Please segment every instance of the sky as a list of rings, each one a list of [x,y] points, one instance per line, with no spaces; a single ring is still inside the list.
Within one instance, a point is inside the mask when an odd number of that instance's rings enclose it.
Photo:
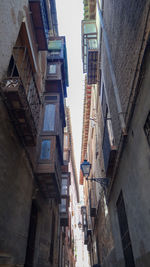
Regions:
[[[81,21],[83,18],[83,0],[56,0],[56,4],[58,24],[59,35],[65,36],[66,38],[68,64],[69,86],[67,90],[68,97],[67,98],[67,104],[70,108],[72,129],[75,157],[78,176],[79,176],[80,165],[81,149],[82,126],[83,114],[84,85],[82,64],[81,51]]]

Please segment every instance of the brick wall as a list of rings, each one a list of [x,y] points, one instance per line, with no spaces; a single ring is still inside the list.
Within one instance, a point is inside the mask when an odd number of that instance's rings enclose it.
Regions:
[[[103,12],[104,22],[106,29],[111,52],[113,64],[120,96],[123,111],[125,116],[129,100],[132,89],[138,61],[139,56],[141,52],[141,46],[143,41],[143,37],[146,23],[149,3],[145,0],[133,1],[125,1],[123,0],[119,1],[113,0],[115,1],[106,0],[104,3],[104,7]],[[116,142],[118,144],[120,133],[120,125],[118,116],[117,111],[115,98],[113,90],[107,57],[104,42],[103,40],[102,45],[102,61],[101,66],[104,79],[105,86],[108,93],[109,103],[112,118],[113,126]]]

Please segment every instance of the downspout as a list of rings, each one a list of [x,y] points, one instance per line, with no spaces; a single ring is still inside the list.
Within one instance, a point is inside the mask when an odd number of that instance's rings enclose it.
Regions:
[[[115,96],[116,100],[117,107],[120,123],[123,135],[127,135],[126,128],[126,126],[123,114],[121,103],[119,95],[119,91],[117,85],[116,78],[112,62],[111,53],[108,41],[106,30],[105,30],[103,18],[99,3],[99,0],[97,0],[98,10],[99,15],[100,19],[100,23],[103,31],[103,35],[105,47],[106,48],[107,56],[108,59],[110,72],[113,86]]]

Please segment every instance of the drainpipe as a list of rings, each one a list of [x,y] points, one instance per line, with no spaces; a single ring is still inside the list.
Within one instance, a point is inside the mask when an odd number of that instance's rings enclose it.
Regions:
[[[119,95],[119,91],[117,85],[116,78],[112,62],[111,53],[108,41],[106,30],[105,30],[103,18],[99,3],[99,0],[97,0],[98,10],[100,19],[100,23],[103,31],[103,35],[105,47],[106,48],[107,56],[109,64],[110,71],[113,87],[116,100],[118,113],[120,121],[122,131],[123,135],[127,135],[126,128],[126,126],[124,118],[121,104]]]

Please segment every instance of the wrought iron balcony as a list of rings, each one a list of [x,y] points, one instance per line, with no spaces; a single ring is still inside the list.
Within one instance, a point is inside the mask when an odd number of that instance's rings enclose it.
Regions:
[[[2,84],[2,88],[5,101],[9,114],[18,134],[26,146],[34,146],[36,143],[36,139],[38,127],[39,120],[40,106],[41,103],[38,91],[35,83],[29,56],[28,51],[26,47],[14,47],[12,56],[9,65],[7,72],[7,77],[3,80]]]
[[[88,42],[88,47],[87,64],[87,76],[88,84],[96,84],[97,82],[97,73],[98,57],[98,52],[97,43],[97,39],[90,39]]]
[[[32,13],[32,18],[36,34],[37,41],[39,50],[47,50],[47,42],[49,29],[48,14],[49,11],[47,11],[46,1],[44,0],[29,0],[30,9]]]
[[[3,80],[3,82],[2,87],[5,98],[5,102],[9,112],[9,114],[16,129],[18,134],[21,138],[26,146],[34,146],[36,143],[37,130],[39,119],[40,104],[40,100],[38,92],[36,87],[34,83],[31,89],[31,87],[30,87],[27,95],[22,81],[20,77],[7,77],[7,79]]]
[[[40,189],[46,199],[50,199],[53,198],[57,200],[60,204],[61,196],[61,166],[62,162],[61,161],[59,148],[56,136],[50,136],[46,137],[42,136],[39,140],[38,159],[35,169],[35,172]]]

